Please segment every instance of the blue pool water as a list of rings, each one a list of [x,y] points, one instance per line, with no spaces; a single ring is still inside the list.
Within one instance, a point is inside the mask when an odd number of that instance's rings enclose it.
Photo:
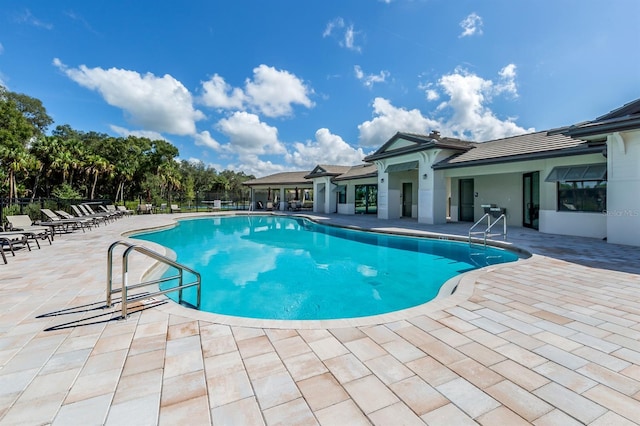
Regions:
[[[443,284],[456,275],[490,264],[513,261],[518,258],[513,252],[492,248],[484,248],[459,242],[378,234],[322,225],[300,218],[269,216],[232,216],[180,220],[174,228],[138,234],[134,238],[156,242],[175,251],[178,261],[199,272],[203,281],[201,310],[228,315],[266,319],[330,319],[359,317],[380,314],[420,305],[434,298]],[[184,290],[183,299],[195,305],[195,289]],[[168,293],[173,299],[178,293]],[[175,270],[166,273],[174,276]]]

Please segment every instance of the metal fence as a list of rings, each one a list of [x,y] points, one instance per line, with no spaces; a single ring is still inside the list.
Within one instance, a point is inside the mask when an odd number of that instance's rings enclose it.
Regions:
[[[248,210],[251,202],[248,193],[236,194],[209,192],[197,192],[194,200],[173,200],[154,204],[140,197],[137,201],[126,201],[127,207],[137,211],[138,205],[151,204],[153,213],[171,213],[171,205],[177,205],[181,212],[203,212],[217,210]],[[34,199],[28,198],[9,199],[0,197],[0,227],[5,225],[7,215],[29,215],[33,221],[46,220],[39,209],[46,208],[53,210],[63,210],[71,213],[71,205],[83,204],[98,205],[109,205],[115,203],[109,199],[67,199],[39,197]]]

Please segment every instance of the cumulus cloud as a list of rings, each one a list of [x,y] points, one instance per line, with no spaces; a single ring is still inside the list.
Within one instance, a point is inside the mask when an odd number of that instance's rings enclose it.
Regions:
[[[200,146],[204,146],[212,149],[216,151],[220,151],[221,147],[220,143],[211,136],[209,131],[204,131],[194,135],[194,140],[196,145]]]
[[[340,136],[333,134],[327,128],[323,128],[316,131],[315,136],[315,141],[307,141],[303,143],[298,142],[293,144],[293,152],[285,156],[285,160],[289,163],[294,165],[298,168],[305,169],[310,169],[314,167],[318,164],[332,164],[351,165],[360,164],[366,155],[361,148],[356,149],[343,140]]]
[[[203,93],[200,100],[204,105],[216,108],[241,110],[250,109],[269,117],[292,116],[293,105],[301,105],[311,109],[314,105],[309,96],[313,92],[302,80],[285,70],[278,70],[263,64],[253,70],[253,79],[246,79],[244,89],[231,87],[222,77],[216,74],[208,81],[202,84]]]
[[[482,29],[483,23],[482,18],[474,12],[470,14],[459,23],[460,27],[462,27],[463,31],[458,37],[464,37],[476,35],[480,35],[483,33]]]
[[[245,98],[243,91],[239,88],[233,88],[225,82],[224,78],[215,73],[214,76],[208,81],[202,83],[203,94],[200,100],[205,105],[210,107],[226,109],[243,109]]]
[[[366,75],[363,71],[359,65],[354,65],[354,72],[357,79],[361,81],[366,87],[371,88],[376,83],[384,83],[390,75],[389,71],[382,70],[379,74],[375,75],[376,74],[370,74]]]
[[[241,158],[252,155],[263,155],[267,154],[272,155],[285,154],[286,150],[284,146],[278,139],[278,129],[260,121],[257,115],[241,111],[233,113],[229,118],[220,119],[215,128],[229,138],[229,143],[222,146],[222,149],[228,152],[236,154]]]
[[[327,23],[327,24],[323,33],[323,38],[332,36],[338,39],[338,44],[342,47],[358,52],[361,52],[361,47],[356,44],[356,36],[360,33],[355,30],[353,25],[347,25],[342,17],[338,17]]]
[[[299,104],[309,108],[313,107],[313,102],[308,98],[309,90],[299,78],[288,72],[263,65],[254,69],[254,80],[246,82],[246,94],[251,100],[251,104],[257,108],[260,112],[269,117],[276,117],[290,115],[292,111],[292,104]]]
[[[359,141],[361,146],[380,146],[394,135],[397,131],[413,133],[428,133],[430,129],[439,128],[440,122],[424,117],[418,109],[409,110],[393,106],[389,100],[378,97],[373,101],[373,110],[375,116],[371,121],[366,121],[358,126],[360,132]]]
[[[201,111],[194,109],[192,97],[189,91],[177,80],[167,74],[161,77],[148,73],[142,75],[137,72],[116,68],[104,69],[97,67],[93,69],[81,64],[78,68],[69,68],[56,57],[52,63],[71,79],[82,86],[100,93],[108,104],[123,109],[129,121],[148,130],[158,132],[165,132],[178,135],[193,135],[196,131],[195,122],[206,117]]]
[[[426,134],[433,130],[439,130],[442,135],[456,137],[467,140],[482,141],[506,137],[536,131],[532,128],[521,128],[510,118],[502,120],[496,116],[489,106],[494,97],[501,95],[517,97],[516,68],[515,64],[509,64],[499,71],[496,81],[488,80],[462,69],[458,69],[451,73],[443,76],[435,83],[429,83],[419,87],[424,90],[428,100],[437,100],[442,96],[447,98],[438,105],[432,118],[425,117],[418,109],[410,110],[393,106],[389,100],[382,98],[375,98],[373,106],[375,118],[358,126],[360,133],[360,145],[365,146],[380,146],[397,132],[419,133]]]
[[[525,129],[517,125],[512,119],[500,120],[488,106],[494,96],[506,93],[512,96],[517,96],[517,90],[515,82],[515,65],[511,64],[500,70],[498,83],[494,84],[491,80],[487,80],[464,70],[457,70],[453,73],[443,76],[439,81],[439,85],[450,99],[439,106],[440,111],[448,110],[453,113],[446,123],[449,131],[455,136],[481,141],[511,136],[532,131],[535,129]]]

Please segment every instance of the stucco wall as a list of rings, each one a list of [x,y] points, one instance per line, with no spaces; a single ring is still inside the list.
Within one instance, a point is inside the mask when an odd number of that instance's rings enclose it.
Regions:
[[[617,135],[613,135],[608,138],[608,149],[607,153],[608,165],[607,202],[606,223],[608,242],[636,246],[640,246],[640,131],[621,133]]]
[[[540,210],[539,214],[540,220],[540,232],[563,235],[567,235],[589,237],[601,239],[607,237],[606,224],[606,217],[603,213],[587,212],[572,212],[549,210]]]

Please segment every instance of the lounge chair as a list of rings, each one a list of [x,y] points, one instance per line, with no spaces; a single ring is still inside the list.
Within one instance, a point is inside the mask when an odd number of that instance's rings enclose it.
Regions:
[[[50,226],[34,225],[32,219],[27,215],[7,215],[6,219],[9,225],[9,231],[22,231],[34,234],[37,238],[44,239],[49,239],[50,244],[53,239],[55,226]]]
[[[81,204],[76,206],[77,207],[73,209],[82,216],[79,217],[92,218],[97,218],[102,221],[106,224],[108,220],[114,220],[114,218],[109,215],[105,213],[97,213],[92,210],[88,209],[86,205]]]
[[[87,212],[89,216],[103,216],[113,220],[115,220],[119,214],[117,213],[113,213],[106,211],[97,211],[99,212],[94,211],[92,207],[88,204],[82,204],[81,203],[80,208],[85,210]]]
[[[109,209],[103,205],[99,205],[98,208],[100,210],[95,213],[105,213],[109,215],[114,218],[118,219],[124,216],[123,215],[122,213],[114,209],[114,210]]]
[[[80,205],[71,205],[71,209],[72,209],[74,213],[74,217],[79,218],[89,219],[93,220],[95,225],[99,226],[100,221],[106,224],[106,222],[109,218],[103,215],[91,215],[80,209]]]
[[[89,219],[81,218],[73,218],[69,219],[61,217],[54,213],[51,209],[41,209],[41,211],[47,218],[49,223],[60,233],[65,232],[71,232],[68,230],[81,229],[84,233],[86,228],[91,229],[91,223],[92,223]]]
[[[2,257],[5,264],[7,264],[7,260],[4,251],[4,246],[8,246],[13,256],[15,256],[14,248],[15,244],[21,244],[27,247],[30,252],[31,250],[27,235],[22,233],[12,232],[0,232],[0,253]]]
[[[170,208],[170,212],[173,213],[179,213],[181,211],[180,207],[176,204],[171,204]]]
[[[119,211],[123,212],[124,215],[131,215],[135,213],[135,211],[130,209],[127,209],[126,206],[122,205],[117,205],[119,206],[116,206],[117,211]]]
[[[116,214],[116,216],[121,218],[128,214],[126,211],[122,211],[118,209],[117,209],[115,205],[110,204],[105,207],[105,209],[109,212]]]

